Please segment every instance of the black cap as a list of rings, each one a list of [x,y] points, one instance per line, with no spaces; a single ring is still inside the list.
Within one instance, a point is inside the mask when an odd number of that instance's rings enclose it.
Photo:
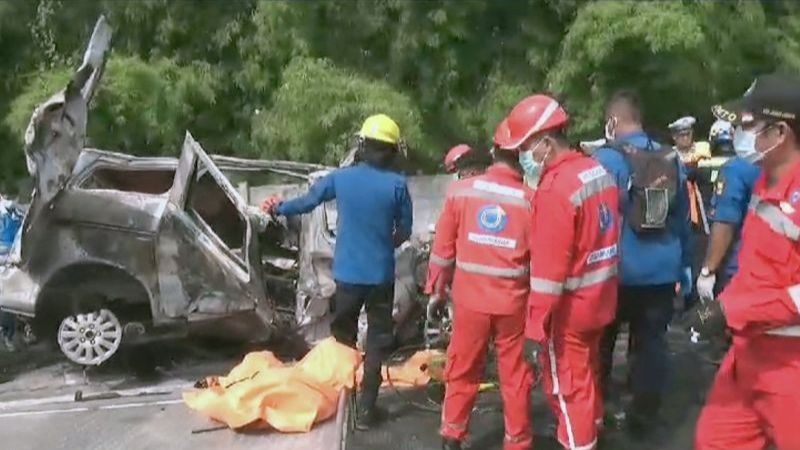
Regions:
[[[712,108],[712,113],[719,119],[728,121],[736,125],[746,124],[757,120],[797,122],[800,117],[800,79],[792,76],[781,74],[770,74],[757,77],[741,98],[727,102],[721,105],[717,105]]]

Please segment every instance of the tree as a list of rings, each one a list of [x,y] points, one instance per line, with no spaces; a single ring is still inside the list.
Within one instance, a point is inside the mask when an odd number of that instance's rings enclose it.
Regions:
[[[597,137],[602,131],[602,105],[615,88],[633,87],[643,96],[648,126],[659,129],[681,114],[696,115],[700,130],[711,123],[710,105],[741,94],[756,75],[778,69],[800,72],[800,4],[791,0],[704,2],[642,2],[619,0],[524,0],[497,2],[430,0],[351,0],[347,2],[264,0],[7,0],[0,3],[0,115],[4,118],[0,132],[0,182],[24,175],[20,138],[34,105],[58,83],[65,67],[75,67],[97,16],[106,13],[114,30],[114,54],[90,120],[90,140],[96,146],[147,154],[174,154],[185,127],[190,129],[212,152],[335,162],[364,116],[382,109],[396,116],[424,167],[434,167],[445,150],[459,141],[487,147],[498,122],[518,100],[537,91],[557,94],[571,111],[573,137]]]
[[[212,121],[217,88],[220,83],[219,75],[207,64],[201,63],[179,66],[173,60],[161,59],[147,63],[136,57],[112,57],[108,63],[103,81],[93,103],[88,132],[88,145],[118,151],[144,155],[178,155],[184,131],[189,129],[205,143],[205,137],[211,138],[218,127]],[[33,75],[30,82],[12,104],[5,124],[16,133],[23,133],[34,107],[52,93],[63,87],[71,74],[71,69],[55,69],[48,72]]]
[[[573,131],[582,136],[596,136],[601,132],[603,103],[616,88],[631,87],[639,91],[646,106],[646,114],[651,126],[661,128],[680,114],[692,113],[710,120],[709,107],[718,101],[741,93],[757,71],[769,71],[773,65],[771,57],[762,50],[770,47],[763,10],[757,2],[647,2],[607,1],[587,4],[580,9],[563,42],[559,59],[548,78],[548,86],[554,91],[563,93],[574,119]]]
[[[386,82],[367,78],[336,67],[328,59],[294,58],[283,73],[283,82],[275,93],[272,108],[268,111],[254,116],[252,126],[255,155],[262,158],[278,158],[305,161],[318,161],[335,165],[353,143],[353,139],[364,119],[372,114],[383,113],[393,118],[400,126],[402,136],[414,150],[424,153],[431,152],[427,138],[422,131],[420,114],[408,97],[394,89]]]

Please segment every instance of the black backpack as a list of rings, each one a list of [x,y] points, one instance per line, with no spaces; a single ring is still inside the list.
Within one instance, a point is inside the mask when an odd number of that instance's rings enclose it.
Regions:
[[[649,234],[662,232],[666,230],[668,214],[676,198],[680,179],[679,159],[676,151],[672,148],[663,146],[658,150],[654,150],[652,141],[648,141],[647,149],[640,149],[627,142],[614,141],[605,146],[617,151],[623,156],[627,163],[631,173],[628,189],[630,204],[624,215],[627,223],[635,232]]]

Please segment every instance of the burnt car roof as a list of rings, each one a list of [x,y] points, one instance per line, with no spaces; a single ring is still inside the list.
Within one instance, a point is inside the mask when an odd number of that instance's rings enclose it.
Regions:
[[[331,170],[335,168],[317,164],[278,160],[258,160],[218,155],[210,155],[216,167],[223,171],[267,171],[308,180],[314,172]],[[165,156],[138,156],[122,153],[92,148],[85,148],[80,155],[73,171],[74,174],[80,173],[97,162],[101,161],[112,166],[118,166],[133,169],[175,169],[178,165],[178,158]]]

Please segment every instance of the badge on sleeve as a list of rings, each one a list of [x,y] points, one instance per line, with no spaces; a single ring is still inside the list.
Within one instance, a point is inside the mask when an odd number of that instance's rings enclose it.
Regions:
[[[725,187],[725,179],[720,177],[715,186],[715,195],[719,196],[723,194]]]
[[[613,218],[611,212],[605,203],[601,203],[599,207],[599,224],[601,232],[605,233],[610,227],[613,221]]]
[[[789,202],[793,205],[797,204],[800,200],[800,190],[796,190],[790,195]]]

